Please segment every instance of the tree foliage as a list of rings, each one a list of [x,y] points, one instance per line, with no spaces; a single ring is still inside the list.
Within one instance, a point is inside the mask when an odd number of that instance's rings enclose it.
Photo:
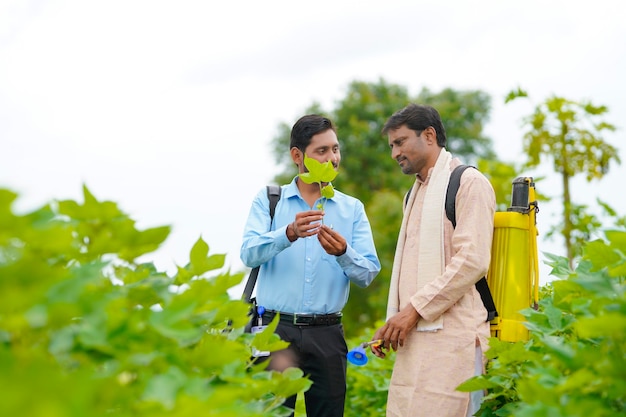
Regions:
[[[551,162],[554,171],[561,176],[563,208],[563,222],[553,227],[549,234],[560,233],[563,238],[568,259],[571,263],[578,254],[575,249],[588,241],[592,232],[599,229],[601,222],[593,215],[588,212],[588,207],[575,203],[571,190],[571,179],[577,175],[584,175],[588,182],[602,178],[608,171],[612,162],[617,163],[621,162],[616,148],[605,141],[603,134],[615,130],[614,126],[603,119],[608,110],[605,106],[598,106],[586,101],[577,102],[557,96],[552,96],[536,106],[532,114],[524,118],[527,130],[524,135],[523,148],[527,158],[526,167],[536,167],[545,159]],[[509,93],[506,102],[528,96],[525,91],[519,89]]]

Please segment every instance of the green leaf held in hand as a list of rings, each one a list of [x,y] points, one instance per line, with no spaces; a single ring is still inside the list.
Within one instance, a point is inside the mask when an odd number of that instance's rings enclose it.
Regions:
[[[300,179],[307,184],[318,183],[320,187],[321,196],[326,199],[332,198],[334,195],[334,188],[330,181],[335,179],[338,173],[330,160],[325,163],[322,163],[305,155],[304,158],[304,164],[308,171],[299,175]],[[318,209],[323,210],[323,204],[316,205]],[[326,185],[322,187],[322,183],[326,183]]]
[[[322,163],[316,160],[305,155],[304,158],[304,166],[309,170],[307,177],[312,181],[306,183],[319,182],[330,182],[335,179],[338,173],[335,169],[331,161],[327,161],[326,163]]]

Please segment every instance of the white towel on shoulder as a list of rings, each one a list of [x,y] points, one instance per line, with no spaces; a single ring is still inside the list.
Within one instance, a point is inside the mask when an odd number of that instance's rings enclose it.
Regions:
[[[442,275],[445,269],[444,237],[443,233],[444,227],[445,197],[450,175],[451,154],[442,148],[428,182],[419,227],[419,246],[418,253],[419,259],[417,271],[402,270],[403,276],[415,276],[417,280],[417,287],[418,291],[438,276]],[[418,188],[421,184],[417,180],[405,208],[393,265],[387,311],[387,319],[399,311],[399,277],[406,236],[407,220],[414,203]],[[443,329],[443,317],[441,316],[431,321],[420,319],[417,326],[417,331],[435,331]]]

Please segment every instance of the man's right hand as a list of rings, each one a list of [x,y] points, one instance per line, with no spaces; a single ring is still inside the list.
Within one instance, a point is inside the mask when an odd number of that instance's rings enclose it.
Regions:
[[[317,234],[319,230],[320,224],[324,214],[323,211],[317,210],[310,210],[297,213],[294,221],[288,226],[286,231],[288,239],[292,242],[299,238],[312,236]]]
[[[380,328],[376,332],[372,340],[381,339],[382,343],[381,347],[387,349],[392,348],[395,352],[398,348],[398,346],[402,347],[410,332],[414,331],[421,316],[410,303],[409,304],[392,317]],[[384,353],[381,351],[377,352],[372,349],[373,353],[380,357],[384,357]]]

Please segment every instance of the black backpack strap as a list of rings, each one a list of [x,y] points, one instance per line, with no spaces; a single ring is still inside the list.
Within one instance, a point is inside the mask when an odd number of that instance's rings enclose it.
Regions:
[[[281,196],[281,190],[280,186],[276,185],[267,185],[267,195],[269,199],[270,227],[271,230],[271,224],[273,221],[276,206]],[[243,292],[243,297],[245,301],[249,303],[252,301],[251,296],[256,282],[260,267],[258,266],[251,270],[250,274]]]
[[[445,208],[446,216],[452,223],[454,228],[456,226],[455,209],[455,202],[456,194],[460,185],[460,178],[464,170],[472,166],[466,165],[460,165],[455,168],[451,174],[446,193]],[[412,190],[412,185],[407,192],[404,201],[405,208]]]
[[[276,206],[281,196],[281,190],[280,186],[276,185],[267,185],[267,193],[269,200],[269,209],[271,222],[273,222],[274,215]]]
[[[475,285],[481,297],[481,299],[487,311],[487,316],[486,321],[490,321],[498,317],[498,313],[491,293],[488,284],[486,277],[482,277]]]
[[[445,208],[446,216],[452,223],[454,228],[456,225],[455,206],[455,202],[456,194],[460,185],[460,179],[462,174],[466,169],[471,167],[476,168],[468,165],[459,165],[451,173],[446,193]],[[404,204],[406,206],[413,187],[412,185],[407,192],[405,197]]]
[[[404,200],[404,206],[406,207],[410,195],[413,187],[413,185],[411,185],[411,186],[407,192]]]
[[[447,218],[452,222],[453,227],[456,227],[456,216],[455,203],[456,195],[460,186],[460,179],[463,173],[467,168],[474,167],[467,165],[458,165],[452,172],[450,176],[446,194],[445,206],[445,210]]]
[[[453,227],[456,227],[456,216],[455,203],[456,197],[460,184],[460,179],[463,172],[468,168],[476,168],[468,165],[459,165],[452,171],[446,194],[445,206],[446,216],[452,223]],[[493,298],[487,283],[486,277],[482,277],[475,285],[480,295],[484,305],[488,313],[486,321],[490,321],[497,317],[498,315]]]

